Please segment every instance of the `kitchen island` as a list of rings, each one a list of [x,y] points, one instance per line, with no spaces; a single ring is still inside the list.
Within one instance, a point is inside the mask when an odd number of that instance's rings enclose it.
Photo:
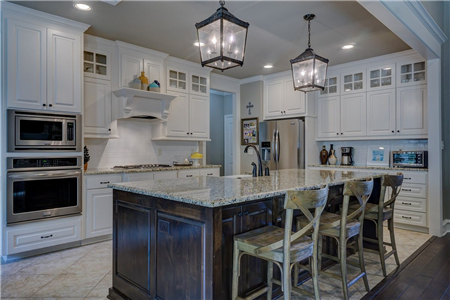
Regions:
[[[375,178],[374,198],[378,198],[381,174],[332,171],[302,170],[295,169],[272,172],[271,176],[254,178],[200,177],[192,178],[133,182],[109,185],[114,191],[113,264],[113,286],[109,292],[108,299],[230,299],[231,295],[233,236],[267,225],[282,225],[283,202],[286,189],[310,189],[325,184],[330,184],[329,207],[338,205],[336,200],[341,199],[343,184],[347,181],[370,178]],[[244,295],[254,289],[266,285],[266,263],[252,257],[244,256],[241,262],[241,281],[239,294]]]

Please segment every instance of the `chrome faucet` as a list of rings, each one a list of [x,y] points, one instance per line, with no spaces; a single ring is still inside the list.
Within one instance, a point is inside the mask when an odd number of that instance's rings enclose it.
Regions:
[[[257,148],[253,145],[247,145],[245,149],[244,148],[244,153],[246,153],[248,152],[248,148],[250,147],[254,148],[257,154],[258,160],[258,176],[263,176],[263,173],[262,162],[260,154]],[[256,177],[255,175],[254,177]]]

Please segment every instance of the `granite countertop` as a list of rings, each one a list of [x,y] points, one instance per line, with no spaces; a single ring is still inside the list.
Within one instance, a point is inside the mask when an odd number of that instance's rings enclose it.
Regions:
[[[286,190],[293,189],[303,190],[318,187],[322,184],[336,185],[353,180],[378,177],[386,175],[382,173],[364,172],[292,169],[288,170],[273,171],[270,176],[258,177],[243,177],[237,180],[236,176],[222,177],[198,177],[132,182],[125,183],[109,184],[108,187],[118,190],[161,198],[208,207],[217,207],[255,200],[276,196],[284,195]]]
[[[219,168],[222,166],[220,165],[199,165],[201,166],[197,166],[175,167],[165,167],[146,169],[119,169],[105,168],[93,169],[89,169],[84,172],[85,175],[93,175],[110,174],[133,173],[151,172],[166,171],[184,170],[188,169],[192,169],[215,168]]]
[[[379,170],[384,170],[403,171],[428,171],[428,169],[426,168],[399,168],[380,166],[361,166],[355,165],[351,166],[347,165],[330,165],[310,164],[312,165],[308,165],[308,167],[312,167],[331,168],[339,168],[354,169],[358,169]]]

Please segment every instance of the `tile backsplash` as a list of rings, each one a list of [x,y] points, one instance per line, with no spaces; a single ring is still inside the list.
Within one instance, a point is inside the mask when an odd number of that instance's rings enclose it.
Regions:
[[[371,141],[345,141],[323,142],[317,142],[317,158],[316,163],[319,164],[320,162],[319,153],[322,149],[323,144],[329,152],[330,146],[332,143],[335,150],[335,154],[338,159],[338,166],[341,162],[341,147],[354,147],[354,158],[355,165],[360,166],[366,166],[367,158],[368,146],[387,146],[390,148],[389,151],[406,150],[428,150],[428,140],[375,140]]]
[[[140,164],[172,164],[174,160],[178,157],[183,160],[187,157],[190,157],[191,153],[198,150],[198,142],[182,141],[152,141],[151,128],[151,123],[139,120],[118,120],[118,139],[85,139],[85,145],[88,147],[91,158],[89,165],[89,169],[100,168],[110,168],[117,165]]]

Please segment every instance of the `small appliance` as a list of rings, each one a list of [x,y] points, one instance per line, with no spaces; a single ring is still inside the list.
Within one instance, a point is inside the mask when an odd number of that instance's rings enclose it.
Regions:
[[[392,166],[395,168],[405,167],[410,168],[428,168],[428,151],[419,150],[417,151],[412,150],[406,151],[398,150],[400,151],[392,151]]]
[[[72,151],[81,152],[81,115],[62,114],[29,112],[12,110],[8,110],[7,114],[8,130],[8,152],[33,151],[45,152],[50,151]]]
[[[7,158],[7,210],[6,217],[8,225],[20,222],[31,221],[76,214],[80,214],[82,210],[81,197],[81,185],[82,177],[81,166],[82,157],[50,157],[48,158]]]
[[[353,165],[354,163],[353,158],[353,154],[354,148],[352,147],[341,147],[341,154],[342,156],[341,161],[341,165]]]

